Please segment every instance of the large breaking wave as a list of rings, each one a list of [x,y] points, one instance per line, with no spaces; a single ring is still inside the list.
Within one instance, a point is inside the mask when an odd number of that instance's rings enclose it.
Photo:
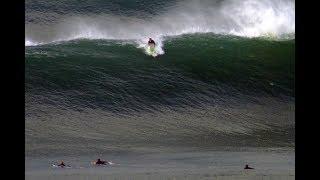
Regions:
[[[294,146],[295,107],[294,82],[295,67],[294,12],[294,1],[282,0],[250,0],[238,1],[234,0],[214,1],[171,1],[161,2],[150,0],[142,0],[135,4],[128,1],[103,1],[93,0],[88,3],[84,1],[61,0],[55,1],[33,0],[26,1],[25,80],[26,104],[26,152],[28,156],[67,154],[87,154],[109,152],[138,151],[156,149],[176,148],[267,147]],[[148,37],[154,38],[159,45],[161,56],[154,58],[146,55],[142,49]]]
[[[73,2],[65,3],[61,1],[51,5],[52,7],[64,9],[70,13],[64,13],[54,10],[45,13],[47,16],[42,16],[44,11],[41,7],[35,8],[30,8],[26,15],[26,45],[35,45],[45,43],[83,38],[94,39],[134,39],[144,43],[145,39],[152,37],[160,43],[164,36],[174,36],[183,34],[198,33],[211,33],[242,36],[248,37],[271,36],[278,38],[293,38],[295,31],[295,6],[294,1],[286,0],[246,0],[242,1],[234,0],[227,0],[223,1],[179,1],[174,3],[155,5],[154,14],[136,11],[136,16],[130,16],[120,12],[116,14],[109,12],[102,11],[94,12],[88,11],[87,6],[83,5],[77,8],[73,6],[67,7]],[[92,1],[100,4],[96,4],[97,7],[103,7],[106,3]],[[31,7],[35,2],[32,1],[26,4]],[[153,3],[153,0],[148,3]],[[42,8],[48,8],[47,6]]]

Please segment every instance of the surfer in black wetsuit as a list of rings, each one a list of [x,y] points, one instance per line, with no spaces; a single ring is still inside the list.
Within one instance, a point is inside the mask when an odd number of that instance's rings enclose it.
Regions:
[[[106,165],[106,161],[101,161],[100,159],[96,159],[98,160],[94,163],[97,165]]]
[[[155,46],[155,41],[153,39],[149,38],[148,45],[151,46]]]
[[[253,168],[252,168],[247,165],[246,165],[244,169],[255,169]]]
[[[62,160],[61,163],[58,165],[57,166],[61,167],[65,167],[66,166]]]

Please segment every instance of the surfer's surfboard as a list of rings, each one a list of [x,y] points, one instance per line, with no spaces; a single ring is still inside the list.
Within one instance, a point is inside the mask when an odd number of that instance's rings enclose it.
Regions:
[[[57,168],[71,168],[71,166],[67,165],[63,167],[55,164],[52,164],[52,167]]]
[[[158,55],[154,46],[149,46],[149,44],[146,48],[146,52],[147,54],[152,56],[155,57]]]
[[[93,165],[113,165],[116,164],[111,161],[106,161],[106,164],[95,164],[97,163],[93,161],[93,162],[90,163]]]

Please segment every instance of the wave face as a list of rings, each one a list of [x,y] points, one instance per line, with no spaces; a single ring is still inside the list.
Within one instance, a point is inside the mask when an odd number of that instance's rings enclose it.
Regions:
[[[34,0],[26,2],[26,49],[25,54],[26,130],[26,156],[50,155],[85,154],[110,152],[145,151],[185,148],[258,147],[294,147],[295,129],[295,98],[294,91],[295,57],[294,22],[294,5],[292,1],[204,1],[200,3],[195,1],[142,1],[135,3],[124,1],[92,1],[84,3],[71,1],[45,1]],[[149,36],[156,37],[159,47],[160,56],[156,58],[146,55],[144,51],[145,38]]]

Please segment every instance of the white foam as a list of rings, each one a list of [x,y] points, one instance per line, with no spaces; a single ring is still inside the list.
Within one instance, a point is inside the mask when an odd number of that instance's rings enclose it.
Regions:
[[[25,46],[34,46],[38,44],[36,43],[35,43],[29,40],[25,40]]]
[[[241,2],[234,0],[229,0],[227,5],[222,8],[222,12],[233,24],[233,28],[228,32],[231,34],[240,36],[251,37],[257,37],[271,34],[279,37],[284,34],[295,33],[295,15],[294,13],[295,9],[293,1],[281,1],[259,0],[260,1],[252,0],[246,0]]]

